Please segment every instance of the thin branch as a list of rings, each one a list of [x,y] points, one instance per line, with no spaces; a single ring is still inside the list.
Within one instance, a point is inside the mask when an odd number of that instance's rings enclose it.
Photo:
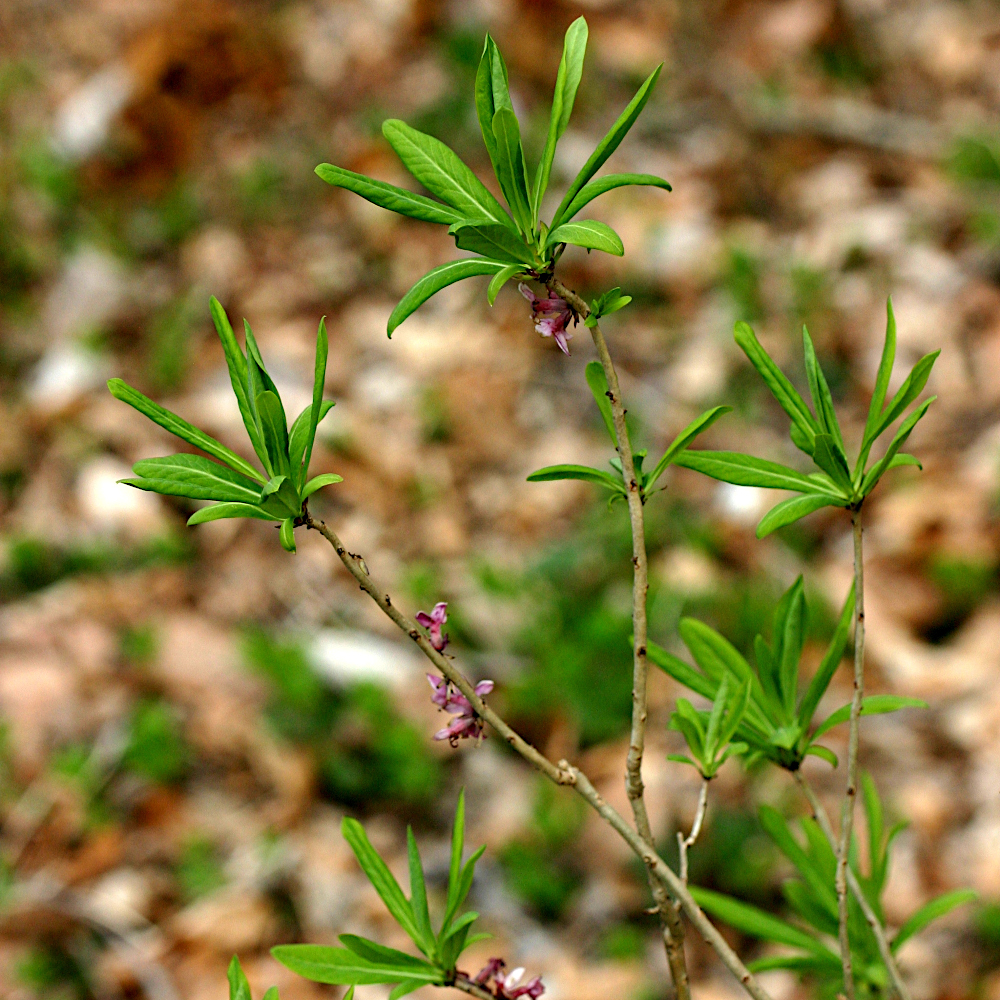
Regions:
[[[850,717],[847,768],[847,784],[843,800],[835,885],[838,899],[839,925],[839,940],[847,1000],[854,1000],[855,994],[848,931],[848,901],[847,888],[848,856],[852,833],[857,791],[857,766],[859,735],[859,724],[864,688],[864,632],[863,551],[861,513],[859,508],[852,511],[852,524],[854,548],[855,604],[854,665],[854,686]]]
[[[680,857],[680,878],[687,885],[688,873],[688,849],[694,845],[700,833],[707,809],[709,780],[703,777],[696,812],[690,834],[685,838],[678,830],[677,835]]]
[[[874,909],[864,893],[853,869],[849,866],[847,870],[847,879],[848,885],[875,937],[880,954],[889,974],[892,985],[901,1000],[911,1000],[909,992],[902,978],[887,938],[885,930]],[[838,850],[837,841],[828,816],[813,788],[806,780],[799,769],[793,775],[809,805],[813,816],[833,849]]]
[[[645,499],[635,470],[623,399],[616,370],[599,322],[591,327],[592,338],[606,377],[619,457],[626,486],[633,550],[633,589],[632,602],[633,634],[633,675],[631,732],[626,764],[626,788],[638,833],[651,847],[655,845],[644,797],[642,771],[648,708],[647,614],[648,570],[643,507]],[[665,947],[678,1000],[690,1000],[690,989],[683,944],[684,928],[675,907],[655,878],[649,875],[649,883],[660,918]],[[547,288],[567,301],[583,320],[591,314],[587,302],[553,276],[547,283]]]
[[[754,1000],[772,1000],[700,908],[684,884],[649,844],[595,790],[586,775],[563,759],[555,765],[521,737],[475,693],[474,686],[452,663],[434,648],[413,622],[393,605],[389,596],[378,588],[356,559],[349,553],[335,533],[322,522],[314,519],[306,507],[302,519],[302,525],[317,531],[330,542],[346,569],[395,624],[411,638],[433,665],[465,695],[476,712],[488,723],[523,757],[555,783],[572,787],[614,828],[684,911],[686,916]]]
[[[459,973],[453,982],[448,985],[463,992],[480,1000],[496,1000],[495,994],[490,991],[483,986],[476,983],[463,973]]]

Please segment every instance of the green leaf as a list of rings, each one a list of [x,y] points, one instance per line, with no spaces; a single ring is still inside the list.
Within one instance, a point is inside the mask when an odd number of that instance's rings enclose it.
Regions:
[[[850,628],[854,613],[854,587],[853,582],[843,605],[833,637],[821,662],[799,704],[797,717],[803,731],[808,730],[817,707],[843,657],[850,635]]]
[[[312,401],[304,451],[300,458],[297,449],[292,451],[289,437],[289,456],[294,482],[297,488],[301,487],[307,477],[318,424],[323,415],[323,401],[328,353],[328,338],[324,316],[320,321],[317,336],[314,370],[314,381]]]
[[[304,486],[300,497],[304,500],[323,487],[337,483],[342,482],[343,478],[336,474],[329,473],[316,476],[309,480]]]
[[[338,935],[340,941],[347,949],[368,962],[397,967],[410,967],[419,971],[425,971],[434,966],[424,960],[380,943],[354,934],[345,933]]]
[[[824,492],[817,483],[805,475],[790,468],[745,454],[721,451],[696,451],[684,450],[674,460],[674,464],[697,471],[716,479],[738,485],[782,489],[827,496],[831,505],[842,505],[843,499]]]
[[[418,980],[422,983],[442,984],[445,978],[445,971],[420,962],[421,967],[408,963],[372,962],[347,948],[303,944],[277,946],[271,950],[272,956],[292,971],[309,980],[322,983],[344,985],[361,985],[398,983],[403,980]]]
[[[419,944],[420,933],[410,904],[388,867],[372,846],[361,824],[347,816],[342,822],[342,834],[354,852],[362,869],[394,918],[415,943]]]
[[[448,937],[444,932],[445,927],[450,931],[455,916],[467,897],[473,883],[475,865],[485,852],[485,844],[473,853],[462,868],[457,883],[456,891],[452,894],[450,884],[446,910],[442,928],[442,937]]]
[[[255,413],[247,394],[247,363],[246,358],[236,339],[227,315],[218,300],[213,296],[210,300],[210,309],[215,327],[223,347],[232,386],[246,430],[256,454],[266,464],[267,458],[259,428],[256,422]],[[259,474],[254,469],[254,478],[259,478]]]
[[[923,469],[922,462],[913,455],[904,453],[897,453],[892,459],[889,464],[886,471],[901,467],[910,466],[914,466],[921,470]]]
[[[508,263],[518,263],[523,267],[533,267],[537,262],[533,253],[527,246],[517,232],[509,227],[491,221],[464,221],[449,227],[449,234],[453,236],[458,247],[490,258]]]
[[[281,520],[281,518],[274,516],[255,504],[237,503],[227,503],[215,504],[197,511],[188,518],[187,525],[192,526],[220,519],[239,518],[249,518],[273,521]]]
[[[647,657],[651,662],[685,687],[710,700],[714,700],[715,694],[718,688],[718,683],[710,680],[689,665],[655,643],[649,642],[647,646]]]
[[[262,998],[262,1000],[280,1000],[278,988],[275,986],[271,986],[265,993]],[[344,1000],[350,1000],[350,995],[345,996]]]
[[[506,262],[474,258],[450,261],[436,267],[423,276],[406,294],[395,307],[388,321],[387,332],[390,337],[396,328],[421,305],[444,287],[469,277],[484,275],[494,275],[508,267]]]
[[[826,957],[839,964],[839,959],[818,940],[805,932],[757,908],[716,892],[692,885],[690,891],[700,906],[709,913],[724,921],[737,930],[755,937],[803,949],[815,955]]]
[[[797,972],[801,974],[824,974],[829,975],[841,968],[839,958],[831,952],[827,955],[821,956],[781,955],[763,958],[752,961],[747,964],[748,970],[753,973],[765,972],[775,970],[787,970]]]
[[[837,896],[832,882],[827,881],[825,872],[815,860],[807,854],[791,832],[785,819],[771,807],[764,805],[759,808],[759,818],[764,829],[799,872],[815,899],[831,916],[836,917],[838,910]]]
[[[442,939],[446,940],[461,932],[465,928],[469,926],[477,920],[480,915],[474,911],[468,911],[459,918],[452,922],[446,934],[442,935]]]
[[[475,87],[475,103],[483,137],[491,163],[497,172],[498,154],[497,143],[493,128],[494,115],[501,107],[512,108],[508,88],[507,68],[497,46],[491,36],[487,33],[482,54],[477,71]]]
[[[904,942],[935,920],[961,905],[974,901],[977,897],[977,893],[970,889],[959,889],[940,895],[920,908],[907,919],[897,934],[891,945],[891,950],[895,953]]]
[[[632,100],[596,148],[567,191],[552,220],[552,228],[558,227],[566,217],[566,210],[583,188],[617,148],[636,120],[647,102],[662,69],[662,62],[642,84]]]
[[[487,294],[489,305],[493,306],[501,288],[512,278],[522,273],[524,269],[520,264],[511,264],[496,273],[489,285]]]
[[[537,224],[541,203],[550,179],[551,170],[558,141],[564,133],[568,125],[581,78],[588,37],[588,27],[585,19],[579,16],[569,27],[565,35],[563,51],[557,74],[552,103],[549,129],[544,150],[535,175],[532,200],[533,218]]]
[[[452,208],[415,193],[375,179],[328,163],[323,163],[315,168],[315,173],[323,180],[332,185],[346,189],[383,208],[401,215],[428,222],[450,225],[461,218],[461,214]]]
[[[382,124],[383,134],[410,173],[428,190],[456,209],[463,217],[473,219],[489,219],[512,227],[510,218],[496,199],[469,168],[444,143],[411,127],[399,120],[389,119]]]
[[[289,440],[286,420],[282,404],[275,391],[265,390],[257,395],[255,400],[257,412],[260,418],[263,439],[274,474],[287,476],[291,475],[289,460]]]
[[[727,674],[723,679],[711,709],[705,733],[705,746],[706,756],[714,761],[719,745],[719,733],[730,692],[730,679]],[[749,684],[746,688],[749,692]]]
[[[890,713],[907,707],[924,708],[928,707],[927,703],[921,699],[889,695],[874,695],[863,698],[861,716]],[[817,728],[812,737],[813,742],[835,726],[848,721],[850,717],[851,704],[848,704],[835,711]]]
[[[465,801],[463,787],[459,794],[453,825],[446,909],[453,917],[460,904],[457,898],[461,876],[462,856],[464,845]],[[444,936],[451,920],[444,920],[440,935]]]
[[[732,407],[726,406],[717,406],[699,416],[680,432],[666,450],[661,458],[649,475],[646,484],[646,489],[652,487],[665,470],[692,441],[722,416],[732,411]]]
[[[262,483],[265,482],[259,471],[233,451],[181,418],[162,407],[118,378],[112,378],[108,383],[109,390],[113,396],[131,406],[171,433],[222,462],[243,475]]]
[[[818,420],[820,427],[834,440],[842,458],[845,452],[844,443],[835,412],[832,397],[826,379],[817,359],[813,343],[805,326],[803,326],[803,342],[806,373]],[[849,482],[850,478],[849,471],[847,477]]]
[[[201,456],[188,454],[177,454],[168,456],[144,460],[135,463],[133,471],[145,483],[156,483],[141,488],[164,494],[199,499],[257,504],[259,497],[259,485],[241,474]],[[132,485],[138,485],[132,480],[122,480]]]
[[[843,506],[846,502],[825,494],[808,494],[803,496],[797,496],[781,501],[766,514],[759,523],[756,530],[757,538],[762,539],[771,533],[827,506]]]
[[[627,497],[627,492],[622,480],[609,473],[584,466],[567,464],[547,467],[533,473],[526,478],[528,482],[542,482],[569,479],[584,480],[609,489]]]
[[[294,554],[296,551],[296,546],[294,538],[294,518],[287,518],[282,521],[279,536],[282,547],[287,551]]]
[[[828,433],[824,432],[815,435],[813,457],[815,462],[830,478],[836,487],[843,491],[845,497],[851,497],[854,491],[849,469],[846,463],[846,459],[834,440]]]
[[[867,771],[861,771],[861,778],[862,797],[866,818],[866,824],[869,841],[869,860],[872,877],[876,877],[883,854],[884,818],[882,804],[872,777]]]
[[[810,411],[795,388],[762,347],[749,325],[741,321],[735,325],[734,338],[768,386],[775,398],[791,419],[798,434],[793,434],[793,440],[800,449],[811,455],[815,436],[819,429]]]
[[[228,967],[229,995],[231,1000],[252,1000],[250,988],[247,978],[241,967],[238,957],[234,955]]]
[[[590,361],[585,368],[585,378],[599,409],[603,421],[613,445],[617,448],[617,437],[614,426],[613,413],[609,395],[609,387],[603,365],[598,361]]]
[[[265,485],[260,494],[256,503],[266,511],[282,519],[295,518],[301,513],[301,502],[297,492],[287,476],[282,475],[274,477]]]
[[[526,169],[518,121],[512,107],[499,107],[493,117],[492,127],[497,146],[496,172],[499,183],[515,220],[523,234],[528,235],[533,231],[532,213]]]
[[[839,761],[837,755],[827,748],[816,744],[811,744],[805,751],[806,756],[812,755],[820,758],[826,761],[835,769],[839,766]]]
[[[787,593],[788,600],[787,613],[783,617],[780,636],[774,635],[775,651],[776,657],[781,656],[778,662],[780,691],[786,718],[790,720],[794,717],[797,692],[798,670],[805,637],[806,615],[802,576],[800,575]]]
[[[301,412],[293,423],[289,433],[289,454],[291,467],[301,469],[303,481],[308,472],[308,466],[302,462],[305,455],[307,438],[310,433],[312,414],[311,404]],[[317,422],[317,427],[334,406],[335,402],[331,400],[323,400],[321,405]],[[315,430],[312,435],[315,439]]]
[[[622,173],[606,175],[590,182],[583,187],[568,206],[563,216],[567,221],[571,219],[591,201],[609,191],[624,186],[653,186],[672,192],[672,187],[667,181],[653,175],[646,174]]]
[[[866,473],[860,487],[861,496],[867,496],[876,485],[882,476],[891,466],[899,450],[903,446],[918,422],[926,414],[927,410],[937,397],[933,396],[923,402],[901,425],[881,460]]]
[[[394,987],[389,996],[389,1000],[398,1000],[402,997],[420,988],[425,984],[418,980],[404,980]],[[353,1000],[349,995],[345,1000]]]
[[[624,249],[621,239],[610,226],[595,220],[580,220],[573,222],[566,222],[551,231],[546,240],[546,250],[560,243],[566,243],[589,249],[595,249],[623,257]]]
[[[896,346],[896,324],[891,298],[887,298],[887,320],[886,335],[869,410],[863,435],[862,444],[855,470],[856,474],[864,469],[872,445],[877,436],[877,432],[894,363]]]
[[[422,938],[422,943],[418,942],[421,949],[428,957],[434,958],[435,940],[431,927],[424,876],[418,847],[411,827],[407,826],[407,843],[411,898],[410,902],[417,928]]]
[[[875,429],[872,441],[878,438],[902,413],[917,397],[923,389],[927,382],[934,364],[940,353],[938,350],[921,358],[914,367],[882,415]]]

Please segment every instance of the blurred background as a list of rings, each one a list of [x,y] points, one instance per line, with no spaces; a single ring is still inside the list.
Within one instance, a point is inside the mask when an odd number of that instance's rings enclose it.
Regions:
[[[626,513],[583,483],[526,484],[528,472],[559,460],[603,465],[611,454],[582,372],[593,351],[581,327],[566,358],[533,331],[526,304],[509,285],[490,310],[479,278],[447,289],[386,340],[387,313],[415,279],[456,252],[443,229],[400,219],[318,181],[312,168],[324,160],[405,184],[379,124],[396,116],[447,141],[492,185],[470,95],[485,30],[501,44],[532,162],[542,144],[564,27],[584,12],[592,35],[582,87],[552,175],[556,198],[650,69],[666,61],[658,91],[610,167],[664,175],[675,190],[619,189],[592,207],[624,237],[625,260],[569,250],[562,277],[585,295],[619,284],[635,301],[607,324],[638,440],[655,455],[700,410],[725,401],[737,409],[699,442],[791,461],[784,418],[731,340],[733,320],[746,319],[801,384],[800,324],[810,327],[850,438],[859,436],[882,343],[889,292],[900,324],[896,383],[922,353],[944,348],[928,388],[941,396],[910,441],[926,469],[893,472],[867,504],[870,688],[926,698],[933,707],[865,721],[862,764],[873,773],[892,817],[911,821],[897,845],[886,902],[890,924],[945,888],[973,886],[981,899],[907,944],[901,956],[917,997],[1000,998],[1000,204],[1000,5],[983,0],[49,0],[3,0],[0,24],[0,994],[13,1000],[206,1000],[225,996],[224,965],[239,951],[257,992],[277,982],[284,1000],[340,996],[290,975],[267,956],[270,945],[355,931],[400,945],[338,831],[342,815],[358,815],[392,863],[405,865],[405,823],[414,824],[434,880],[446,877],[446,834],[460,785],[469,790],[470,842],[489,844],[472,899],[494,941],[477,946],[467,965],[498,953],[544,977],[551,1000],[658,1000],[672,995],[642,875],[617,839],[493,740],[453,749],[429,740],[439,725],[419,659],[349,579],[323,540],[298,532],[298,555],[285,554],[269,524],[238,520],[185,529],[189,505],[116,485],[135,460],[175,450],[163,432],[106,393],[105,379],[119,375],[241,451],[246,443],[206,304],[211,293],[252,323],[272,373],[295,413],[309,396],[316,322],[325,313],[332,342],[326,392],[338,403],[321,428],[313,468],[345,477],[313,502],[410,614],[447,599],[453,650],[471,674],[497,680],[492,702],[553,758],[574,757],[619,807],[630,698],[629,542]],[[807,662],[818,663],[852,572],[848,519],[829,510],[758,543],[754,523],[778,497],[674,471],[649,506],[651,638],[674,650],[677,618],[697,614],[747,651],[782,590],[804,571],[811,617]],[[713,786],[707,829],[692,854],[692,879],[779,912],[786,868],[755,820],[755,802],[802,813],[788,776],[728,765]],[[666,851],[695,811],[697,776],[664,758],[680,746],[666,725],[676,688],[655,675],[646,770],[653,821]],[[688,949],[699,998],[730,998],[737,988],[696,938]],[[844,776],[811,759],[808,773],[833,803]],[[765,978],[776,1000],[809,996],[791,975]],[[849,700],[849,675],[841,670],[823,710]]]

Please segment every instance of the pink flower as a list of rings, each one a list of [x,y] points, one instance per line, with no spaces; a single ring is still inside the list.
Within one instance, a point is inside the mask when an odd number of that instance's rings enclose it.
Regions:
[[[506,963],[501,958],[491,958],[471,982],[488,987],[491,979],[494,983],[493,995],[500,1000],[514,1000],[526,996],[533,1000],[537,1000],[544,993],[545,989],[538,975],[522,985],[518,985],[525,972],[523,967],[516,968],[505,976],[504,971]]]
[[[502,971],[506,964],[504,960],[495,956],[489,960],[472,981],[477,984],[486,984],[489,980],[498,976]]]
[[[449,725],[437,732],[432,739],[438,741],[447,740],[455,747],[459,739],[481,737],[483,733],[483,721],[471,704],[467,697],[453,687],[450,681],[432,674],[426,674],[433,691],[432,702],[456,717]],[[478,683],[474,689],[475,693],[481,698],[493,690],[495,683],[491,680],[485,680]]]
[[[568,341],[572,335],[567,330],[567,325],[571,319],[575,322],[576,318],[568,303],[561,297],[539,298],[523,281],[518,287],[521,294],[530,302],[536,331],[544,337],[553,337],[559,347],[565,354],[569,354]]]
[[[449,640],[448,635],[441,632],[442,626],[447,620],[447,602],[439,602],[434,607],[430,616],[421,610],[416,616],[416,621],[422,626],[428,629],[430,636],[430,641],[434,649],[441,653],[446,647]]]

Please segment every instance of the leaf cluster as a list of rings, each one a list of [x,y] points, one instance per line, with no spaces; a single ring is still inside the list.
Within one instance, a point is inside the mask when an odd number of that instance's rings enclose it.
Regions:
[[[395,921],[402,928],[425,957],[421,958],[353,934],[340,934],[341,947],[302,944],[278,946],[271,950],[274,957],[296,973],[315,982],[342,985],[396,984],[389,997],[394,1000],[426,985],[446,985],[454,980],[456,962],[466,947],[490,935],[468,933],[479,914],[473,911],[460,912],[472,885],[475,866],[486,847],[481,847],[462,864],[464,845],[464,791],[459,797],[454,821],[446,903],[438,932],[434,932],[429,910],[425,875],[412,828],[407,829],[410,893],[408,899],[391,871],[370,842],[361,824],[350,818],[343,819],[342,830],[361,867]]]
[[[653,642],[648,643],[648,658],[682,685],[716,704],[727,682],[727,692],[747,686],[747,705],[732,734],[745,746],[750,757],[766,758],[786,769],[797,770],[806,755],[816,755],[837,766],[836,755],[816,742],[833,727],[849,720],[850,704],[840,708],[814,728],[813,717],[847,648],[854,608],[853,586],[844,604],[833,637],[817,670],[800,694],[801,659],[807,631],[807,610],[801,576],[781,598],[774,612],[771,644],[758,634],[754,642],[755,670],[725,637],[696,619],[683,618],[678,626],[680,634],[697,667],[693,667]],[[904,707],[927,707],[922,700],[888,695],[872,695],[862,700],[862,715],[888,713]]]
[[[816,979],[821,996],[834,997],[843,987],[843,971],[836,943],[838,931],[838,904],[835,886],[836,854],[814,819],[804,817],[800,822],[804,842],[794,835],[787,821],[774,808],[762,806],[758,815],[765,830],[796,870],[797,877],[786,882],[782,888],[785,900],[795,919],[794,923],[720,893],[696,887],[690,890],[704,910],[748,935],[793,949],[792,953],[763,957],[749,965],[754,972],[783,968]],[[891,843],[906,824],[898,823],[886,831],[882,805],[870,775],[862,773],[862,789],[868,839],[868,873],[862,873],[858,836],[853,837],[849,859],[862,891],[880,921],[884,923],[882,897],[889,870]],[[890,982],[873,933],[855,897],[849,896],[848,930],[856,990],[861,997],[884,996]],[[905,941],[954,908],[975,898],[972,890],[958,890],[940,895],[915,911],[899,929],[889,945],[895,954]]]
[[[668,759],[695,766],[705,780],[710,780],[731,755],[747,753],[749,747],[746,743],[732,741],[748,707],[750,696],[750,686],[748,682],[736,686],[728,675],[723,677],[710,712],[698,712],[686,698],[677,698],[677,709],[671,716],[670,727],[683,735],[692,756],[677,754],[668,755]]]
[[[212,317],[223,347],[232,384],[247,433],[264,473],[223,444],[115,377],[107,383],[111,393],[190,445],[199,449],[218,461],[188,453],[143,460],[134,465],[135,477],[120,481],[137,488],[162,494],[216,502],[195,512],[188,520],[189,526],[225,518],[250,518],[281,522],[280,540],[286,551],[295,552],[293,531],[303,514],[303,504],[317,489],[343,480],[336,473],[307,478],[317,427],[334,403],[322,400],[328,352],[328,339],[323,319],[318,328],[312,401],[289,426],[278,389],[267,372],[251,328],[245,321],[246,352],[239,346],[227,316],[217,299],[211,298]]]
[[[735,328],[735,339],[791,420],[790,437],[795,446],[811,457],[818,471],[806,474],[789,467],[741,453],[717,451],[688,452],[676,460],[678,464],[731,484],[787,490],[800,494],[775,505],[758,524],[757,534],[760,538],[826,506],[857,509],[888,470],[906,465],[921,465],[915,457],[900,451],[914,428],[936,397],[928,398],[905,417],[879,460],[869,465],[872,447],[921,394],[940,350],[920,358],[891,400],[885,402],[896,350],[896,324],[890,299],[887,306],[887,328],[881,360],[860,447],[852,467],[849,463],[828,383],[819,365],[809,333],[803,326],[805,367],[815,414],[760,344],[749,325],[740,321]]]
[[[695,438],[731,409],[727,406],[718,406],[700,415],[678,434],[652,470],[644,471],[643,464],[647,454],[645,449],[633,453],[633,463],[637,477],[640,496],[644,501],[669,465],[676,462],[687,447]],[[620,457],[616,455],[609,461],[614,473],[580,465],[568,464],[552,466],[538,470],[527,477],[528,481],[539,482],[569,479],[584,480],[612,490],[611,502],[628,497],[628,486],[624,480]],[[586,379],[596,402],[613,445],[618,448],[606,375],[600,361],[591,361],[585,368]]]
[[[229,994],[229,1000],[253,1000],[248,980],[240,964],[238,957],[234,955],[228,968]],[[263,996],[261,1000],[279,1000],[278,987],[270,987]]]
[[[424,302],[449,284],[477,275],[492,275],[487,296],[491,305],[505,282],[518,275],[548,276],[567,244],[623,256],[623,241],[605,222],[575,218],[590,201],[613,189],[634,184],[670,189],[669,183],[654,175],[623,173],[593,178],[633,126],[652,93],[663,64],[652,72],[577,174],[548,224],[540,219],[541,204],[549,184],[557,144],[568,125],[582,74],[588,36],[588,25],[582,16],[568,27],[552,100],[549,129],[541,158],[530,178],[519,125],[510,96],[507,67],[494,40],[487,34],[475,81],[475,104],[483,138],[504,202],[500,202],[448,145],[393,118],[383,123],[382,133],[414,179],[437,200],[325,162],[315,169],[320,178],[398,214],[447,226],[458,247],[477,255],[438,266],[422,277],[401,300],[387,321],[389,335]],[[606,313],[626,305],[629,298],[620,296],[606,304]]]

